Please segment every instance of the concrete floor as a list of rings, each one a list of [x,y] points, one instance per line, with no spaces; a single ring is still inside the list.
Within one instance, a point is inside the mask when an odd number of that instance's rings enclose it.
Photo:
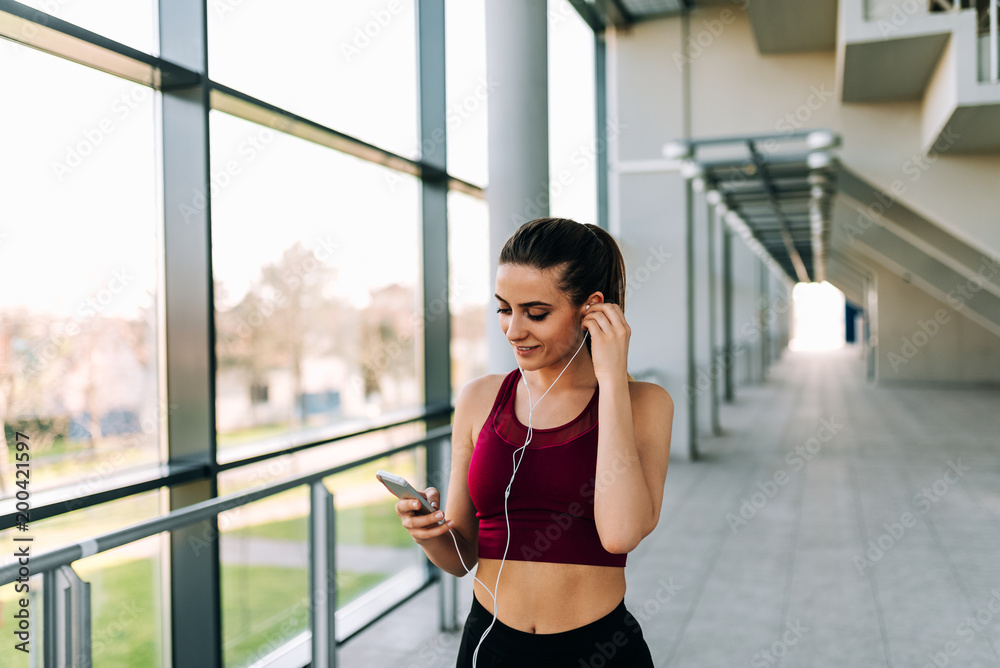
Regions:
[[[670,463],[660,524],[628,558],[626,603],[640,621],[658,667],[754,666],[817,667],[1000,666],[1000,389],[904,385],[874,386],[866,382],[856,348],[827,352],[786,352],[763,384],[737,388],[737,401],[720,409],[724,435],[702,440],[703,461]],[[433,587],[340,648],[341,668],[454,666],[458,636],[437,632],[437,590]],[[471,605],[471,577],[460,580],[460,624]]]

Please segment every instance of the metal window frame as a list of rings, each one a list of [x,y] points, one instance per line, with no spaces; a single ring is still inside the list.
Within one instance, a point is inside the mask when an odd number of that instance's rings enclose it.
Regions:
[[[166,444],[167,464],[147,469],[141,480],[110,485],[68,506],[56,501],[43,508],[49,517],[156,489],[167,490],[172,511],[216,498],[218,473],[386,427],[382,425],[234,462],[219,464],[215,426],[215,367],[214,297],[212,287],[209,114],[213,108],[420,179],[423,238],[423,293],[425,307],[441,297],[434,287],[448,284],[447,239],[447,193],[452,189],[485,200],[484,188],[447,174],[445,142],[441,142],[440,160],[431,154],[414,161],[210,80],[208,69],[207,0],[175,0],[157,3],[161,55],[145,53],[13,0],[0,0],[0,37],[151,88],[160,93],[157,143],[160,154],[163,243],[159,362],[161,391],[171,409],[161,442]],[[205,517],[199,524],[171,529],[171,640],[166,665],[222,665],[217,520]],[[417,3],[421,138],[434,137],[434,129],[446,129],[444,89],[444,0],[422,0]],[[428,319],[424,350],[426,409],[396,424],[420,420],[431,430],[450,422],[450,308],[445,296],[441,317]],[[446,456],[442,448],[428,447],[428,477],[446,467]],[[185,548],[188,537],[209,535],[209,548],[197,559]],[[204,192],[205,208],[180,216],[180,205],[191,201],[191,192]]]

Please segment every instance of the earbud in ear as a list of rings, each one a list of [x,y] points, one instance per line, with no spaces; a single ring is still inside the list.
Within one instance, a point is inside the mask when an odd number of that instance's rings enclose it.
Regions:
[[[587,310],[589,310],[590,306],[590,304],[587,304],[586,307]]]

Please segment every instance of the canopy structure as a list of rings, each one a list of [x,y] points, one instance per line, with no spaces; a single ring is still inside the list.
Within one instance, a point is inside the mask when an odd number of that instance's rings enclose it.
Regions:
[[[731,230],[740,235],[763,260],[797,282],[821,282],[825,279],[829,237],[831,200],[836,191],[836,158],[832,150],[840,145],[840,137],[827,129],[805,132],[677,140],[664,146],[664,157],[679,160],[682,174],[691,180],[694,190],[705,190],[707,202],[714,205]]]

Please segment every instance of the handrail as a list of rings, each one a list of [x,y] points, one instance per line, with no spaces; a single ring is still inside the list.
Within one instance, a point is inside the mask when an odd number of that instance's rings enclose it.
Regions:
[[[73,483],[35,493],[35,500],[57,498],[32,507],[31,516],[33,521],[47,519],[68,511],[86,508],[147,491],[207,478],[218,473],[371,433],[440,417],[448,418],[452,410],[449,405],[427,406],[420,410],[395,411],[382,420],[369,423],[361,429],[338,429],[336,425],[329,426],[322,438],[299,443],[241,459],[216,463],[187,461],[149,466],[150,475],[143,479],[140,471],[133,469],[109,478],[96,486],[90,493],[69,498],[63,496],[64,491],[77,485]],[[17,523],[13,497],[0,501],[0,531],[14,527]],[[165,475],[151,475],[163,471],[170,471]]]
[[[989,15],[989,51],[990,65],[989,70],[990,82],[997,83],[1000,79],[1000,15],[1000,10],[998,7],[1000,0],[990,0]]]
[[[323,470],[302,475],[298,477],[274,483],[253,491],[243,491],[198,503],[172,512],[162,517],[152,519],[32,557],[31,564],[33,574],[52,570],[90,556],[167,531],[184,527],[215,516],[225,511],[304,485],[314,483],[332,475],[396,454],[420,447],[450,436],[452,428],[450,424],[430,430],[418,440]],[[0,587],[15,582],[18,576],[18,565],[15,563],[0,567]]]

